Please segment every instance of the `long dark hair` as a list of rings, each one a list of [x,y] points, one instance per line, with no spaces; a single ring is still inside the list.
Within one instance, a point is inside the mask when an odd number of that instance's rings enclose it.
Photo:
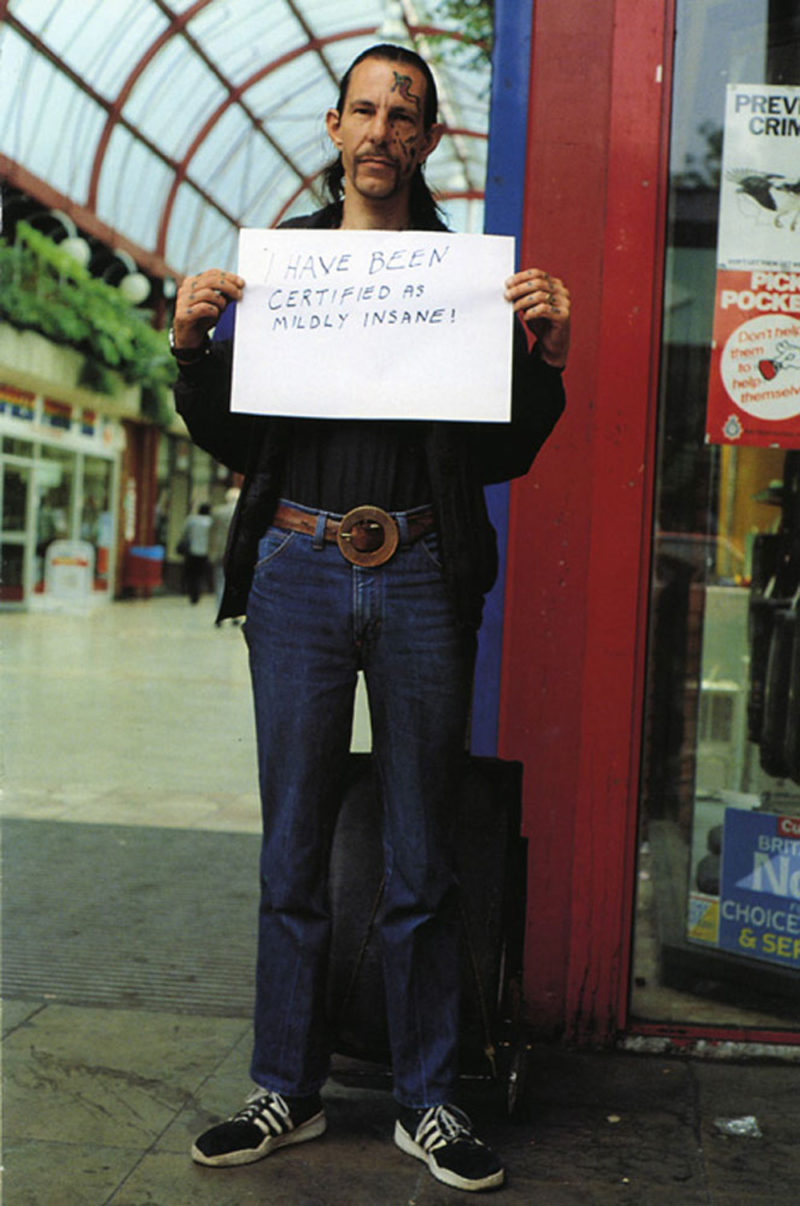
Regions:
[[[364,60],[372,58],[413,66],[422,73],[426,81],[425,98],[423,113],[424,127],[427,132],[436,121],[438,110],[438,92],[433,74],[424,59],[414,51],[388,42],[369,47],[354,59],[342,79],[336,107],[339,114],[343,112],[353,70]],[[411,180],[409,196],[409,215],[413,226],[423,229],[438,229],[444,226],[438,205],[425,181],[421,164],[418,164]],[[322,180],[332,202],[340,201],[344,192],[344,169],[340,155],[323,168]]]

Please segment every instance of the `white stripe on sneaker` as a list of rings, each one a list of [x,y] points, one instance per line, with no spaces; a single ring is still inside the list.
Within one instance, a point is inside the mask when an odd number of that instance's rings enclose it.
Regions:
[[[262,1092],[243,1110],[236,1116],[237,1120],[246,1121],[251,1121],[265,1134],[270,1134],[277,1137],[294,1129],[287,1104],[279,1094],[275,1093],[264,1096]]]

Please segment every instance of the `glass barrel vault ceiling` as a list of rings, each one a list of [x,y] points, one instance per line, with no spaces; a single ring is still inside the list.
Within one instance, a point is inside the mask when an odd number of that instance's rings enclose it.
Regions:
[[[475,69],[472,53],[460,50],[458,29],[437,13],[437,0],[139,0],[0,0],[0,177],[37,197],[55,197],[79,225],[95,218],[123,241],[151,271],[179,275],[205,265],[236,266],[236,230],[241,226],[265,226],[316,207],[315,180],[329,153],[323,114],[336,100],[340,78],[356,54],[379,39],[412,44],[433,62],[448,132],[428,165],[427,176],[455,229],[480,230],[485,172],[489,90],[488,67]],[[443,42],[429,40],[437,31],[448,35]]]

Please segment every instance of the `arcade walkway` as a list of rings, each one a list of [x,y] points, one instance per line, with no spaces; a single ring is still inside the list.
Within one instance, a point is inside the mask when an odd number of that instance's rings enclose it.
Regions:
[[[325,1097],[330,1129],[321,1141],[288,1150],[250,1168],[225,1171],[195,1167],[186,1154],[193,1135],[240,1103],[246,1091],[258,842],[252,724],[244,645],[238,628],[214,628],[211,599],[192,609],[183,598],[160,599],[114,604],[87,617],[52,614],[0,614],[3,850],[4,1205],[13,1206],[443,1206],[464,1197],[439,1185],[390,1143],[393,1115],[386,1071],[339,1058]],[[464,1084],[464,1103],[509,1164],[509,1181],[498,1202],[552,1206],[623,1203],[638,1206],[777,1206],[798,1200],[799,1069],[786,1062],[738,1064],[627,1054],[575,1053],[555,1045],[534,1047],[523,1122],[507,1121],[499,1088],[481,1080]],[[724,1133],[717,1121],[755,1115],[761,1138]]]

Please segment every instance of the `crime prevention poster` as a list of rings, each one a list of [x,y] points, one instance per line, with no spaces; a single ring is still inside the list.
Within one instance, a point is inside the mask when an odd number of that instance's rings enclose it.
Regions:
[[[727,87],[718,237],[716,291],[706,429],[706,442],[800,448],[800,87],[735,84]]]

